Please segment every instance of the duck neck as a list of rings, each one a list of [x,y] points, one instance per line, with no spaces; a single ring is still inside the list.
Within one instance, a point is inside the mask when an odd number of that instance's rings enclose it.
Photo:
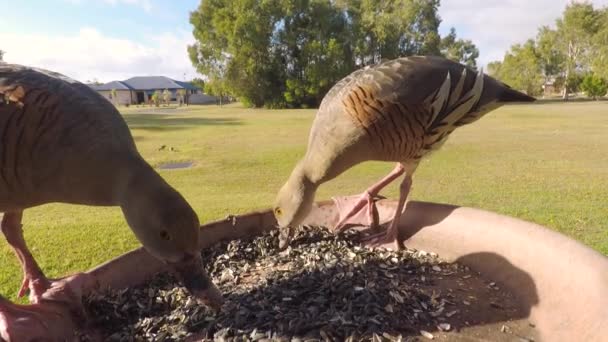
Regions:
[[[293,171],[290,177],[292,182],[295,184],[302,184],[305,189],[311,189],[315,190],[323,181],[322,173],[319,173],[317,169],[311,166],[313,165],[306,157],[298,162]]]
[[[140,206],[152,199],[154,196],[167,190],[167,185],[160,175],[155,172],[154,169],[142,160],[135,162],[128,177],[126,177],[123,189],[119,195],[119,203],[122,209],[128,211],[144,209],[142,208],[134,208]]]

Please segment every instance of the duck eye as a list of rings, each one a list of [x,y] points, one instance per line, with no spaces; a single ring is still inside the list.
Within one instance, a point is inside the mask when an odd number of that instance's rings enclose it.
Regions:
[[[274,211],[276,216],[281,216],[282,214],[282,209],[280,208],[275,208],[275,210]]]
[[[168,241],[171,240],[171,236],[170,235],[167,231],[163,230],[160,233],[160,237],[164,240]]]

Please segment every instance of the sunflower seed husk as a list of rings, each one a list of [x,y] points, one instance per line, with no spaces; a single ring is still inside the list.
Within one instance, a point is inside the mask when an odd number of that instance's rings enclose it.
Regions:
[[[451,325],[448,323],[442,323],[438,324],[438,329],[442,331],[449,331],[451,329]]]
[[[424,337],[428,339],[434,339],[434,335],[429,332],[428,332],[424,330],[420,330],[420,334]]]
[[[204,341],[218,340],[229,341],[361,341],[400,341],[416,330],[426,338],[434,338],[432,334],[420,329],[429,326],[439,326],[441,330],[450,330],[451,326],[445,319],[457,314],[458,309],[445,313],[447,303],[463,302],[447,293],[440,293],[430,288],[439,277],[453,271],[455,279],[464,279],[468,270],[460,265],[441,262],[436,254],[406,249],[400,251],[372,250],[358,246],[358,232],[347,232],[337,237],[322,227],[307,227],[297,230],[288,248],[282,251],[278,249],[279,234],[277,230],[252,238],[222,242],[202,252],[208,274],[224,294],[225,303],[220,313],[198,304],[169,273],[158,274],[140,286],[124,289],[102,291],[85,298],[85,305],[93,324],[104,335],[104,340],[119,341],[181,341],[195,334]],[[463,294],[471,294],[465,287]]]

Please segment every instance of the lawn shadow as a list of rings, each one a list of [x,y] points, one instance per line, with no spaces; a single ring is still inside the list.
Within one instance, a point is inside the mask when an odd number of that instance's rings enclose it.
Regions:
[[[243,124],[239,119],[227,117],[215,118],[193,117],[186,117],[178,115],[160,114],[124,114],[123,117],[128,125],[132,129],[137,129],[153,131],[159,131],[178,130],[191,128],[199,126],[239,125]]]
[[[608,104],[608,98],[603,98],[595,99],[587,97],[574,97],[567,100],[565,100],[562,98],[539,98],[534,102],[529,104],[541,105],[546,104],[557,104],[578,103],[589,103]]]

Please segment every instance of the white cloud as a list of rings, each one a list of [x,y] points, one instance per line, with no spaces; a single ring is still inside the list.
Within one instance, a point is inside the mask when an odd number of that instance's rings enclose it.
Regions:
[[[442,25],[447,27],[455,26],[459,35],[467,34],[462,38],[471,39],[481,51],[479,61],[482,66],[491,61],[501,59],[512,44],[525,42],[527,39],[535,37],[540,26],[545,25],[554,25],[556,19],[560,16],[570,0],[487,0],[483,2],[476,0],[443,0],[439,9],[439,13],[443,20]],[[608,5],[608,0],[594,0],[590,2],[597,8]]]
[[[109,37],[94,28],[83,28],[77,33],[68,36],[39,34],[0,33],[1,48],[7,53],[4,57],[6,62],[33,66],[52,70],[81,81],[91,80],[95,78],[102,82],[114,80],[123,80],[132,76],[153,75],[163,75],[179,80],[183,80],[185,72],[188,79],[195,77],[196,73],[187,55],[187,45],[193,42],[192,36],[186,32],[168,32],[141,42],[120,38]]]
[[[5,33],[0,31],[1,49],[7,52],[4,58],[7,62],[34,66],[53,70],[82,81],[90,80],[96,78],[101,81],[120,80],[139,75],[164,75],[180,80],[184,78],[184,72],[187,79],[195,77],[196,73],[187,56],[186,46],[194,41],[189,31],[170,31],[160,35],[156,34],[143,41],[111,37],[94,28],[81,28],[77,33],[65,35]],[[527,38],[534,38],[540,25],[552,25],[561,14],[569,0],[487,0],[482,3],[476,0],[443,0],[439,12],[443,20],[442,28],[455,26],[460,36],[474,41],[480,49],[479,64],[484,65],[493,60],[500,60],[512,44],[524,42]],[[111,5],[128,4],[144,8],[152,6],[151,0],[100,0]],[[593,4],[597,7],[608,5],[608,0],[593,0]],[[64,0],[76,3],[85,3],[92,0]]]

